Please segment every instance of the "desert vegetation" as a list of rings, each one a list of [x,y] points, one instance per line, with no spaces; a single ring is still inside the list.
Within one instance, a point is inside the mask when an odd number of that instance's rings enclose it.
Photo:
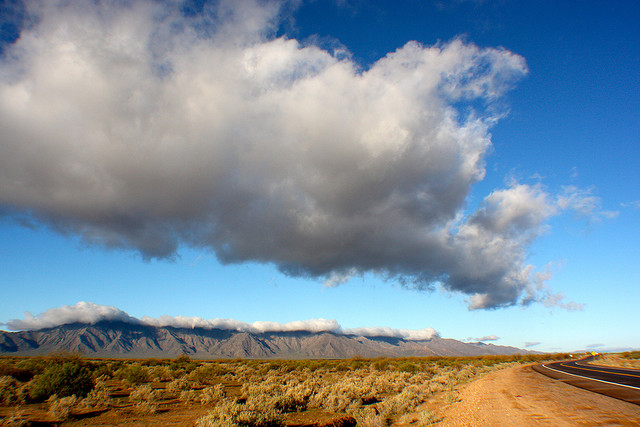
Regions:
[[[321,360],[240,360],[196,361],[184,356],[173,359],[122,360],[86,359],[73,355],[54,355],[46,357],[20,358],[0,357],[0,413],[2,425],[27,425],[28,421],[62,422],[66,425],[99,425],[117,420],[117,424],[176,422],[187,425],[223,427],[240,426],[266,426],[326,424],[340,420],[341,425],[377,426],[400,425],[428,425],[438,421],[437,408],[456,402],[458,387],[485,373],[512,365],[563,358],[567,355],[494,356],[458,358],[429,358]]]
[[[615,353],[603,354],[600,355],[591,363],[611,366],[629,368],[640,369],[640,351],[628,351],[630,352]]]

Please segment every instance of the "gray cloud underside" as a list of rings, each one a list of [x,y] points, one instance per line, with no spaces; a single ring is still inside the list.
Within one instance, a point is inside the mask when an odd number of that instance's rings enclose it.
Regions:
[[[191,328],[219,329],[255,333],[301,331],[316,333],[323,332],[370,337],[392,337],[413,340],[427,340],[439,336],[438,332],[431,327],[422,329],[397,329],[386,327],[367,327],[352,329],[342,328],[336,320],[320,319],[314,319],[284,323],[261,321],[248,323],[232,319],[206,319],[198,317],[178,316],[171,316],[165,315],[158,318],[144,317],[138,319],[115,307],[96,304],[89,302],[79,302],[74,305],[53,308],[35,316],[28,312],[25,313],[25,319],[12,319],[5,323],[10,330],[35,330],[54,327],[74,323],[94,324],[103,321],[118,321],[128,323],[150,325],[160,327],[170,326],[180,328]]]
[[[172,258],[181,244],[213,251],[222,263],[253,261],[273,264],[289,275],[320,278],[335,286],[358,274],[373,272],[413,288],[430,289],[436,286],[469,296],[470,308],[492,308],[552,299],[542,280],[525,261],[529,244],[544,228],[544,221],[564,208],[595,209],[598,199],[570,188],[558,199],[538,187],[516,183],[489,195],[476,213],[464,214],[471,187],[485,176],[484,158],[491,145],[489,128],[500,118],[494,103],[528,70],[522,57],[503,49],[482,48],[457,40],[431,47],[412,41],[363,70],[342,52],[334,53],[284,37],[271,37],[289,6],[278,2],[224,1],[205,7],[206,14],[191,19],[179,14],[180,2],[89,2],[28,2],[27,22],[18,40],[6,50],[0,66],[0,211],[15,218],[43,223],[61,232],[81,236],[87,243],[139,251],[146,258]],[[476,105],[475,113],[462,116],[453,105]]]

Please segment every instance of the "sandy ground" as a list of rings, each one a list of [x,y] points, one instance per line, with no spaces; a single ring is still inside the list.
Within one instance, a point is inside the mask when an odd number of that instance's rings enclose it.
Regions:
[[[462,388],[458,394],[458,401],[439,411],[444,418],[438,426],[627,426],[640,426],[640,406],[625,402],[571,386],[562,382],[544,376],[534,371],[528,366],[519,366],[494,372]]]

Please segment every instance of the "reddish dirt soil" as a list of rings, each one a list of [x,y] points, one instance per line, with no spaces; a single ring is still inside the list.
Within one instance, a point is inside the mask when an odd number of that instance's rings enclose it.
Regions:
[[[492,426],[507,425],[511,427],[527,426],[640,426],[640,406],[577,388],[537,373],[529,366],[517,366],[494,372],[462,388],[458,395],[458,401],[438,412],[443,418],[437,426]]]

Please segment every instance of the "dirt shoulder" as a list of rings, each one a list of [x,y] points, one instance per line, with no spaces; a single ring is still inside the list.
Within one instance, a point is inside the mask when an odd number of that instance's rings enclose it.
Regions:
[[[494,372],[466,386],[459,391],[458,400],[440,412],[443,419],[439,426],[486,426],[507,425],[511,427],[524,426],[582,426],[605,425],[635,426],[640,425],[640,406],[580,389],[542,375],[536,372],[529,366],[518,366]]]

